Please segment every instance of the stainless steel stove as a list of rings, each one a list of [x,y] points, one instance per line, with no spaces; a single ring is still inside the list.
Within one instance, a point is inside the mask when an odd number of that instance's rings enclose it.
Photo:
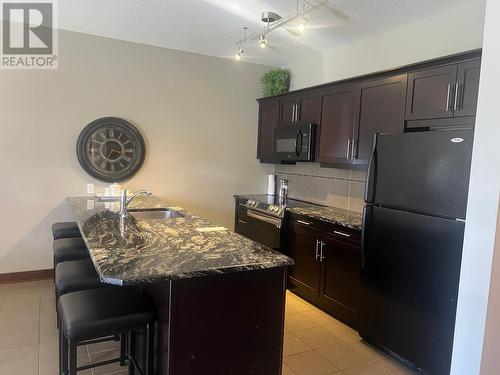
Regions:
[[[310,203],[303,202],[290,199],[283,201],[279,197],[271,195],[237,195],[236,200],[235,225],[235,232],[236,232],[264,245],[277,250],[281,250],[283,232],[282,230],[287,207],[300,207],[311,206]]]

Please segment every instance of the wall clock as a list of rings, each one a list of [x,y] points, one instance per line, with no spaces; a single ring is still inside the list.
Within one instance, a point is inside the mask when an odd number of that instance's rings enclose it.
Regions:
[[[77,143],[77,156],[80,164],[87,173],[98,180],[106,182],[121,182],[131,178],[142,166],[145,156],[146,149],[144,140],[140,132],[130,123],[120,118],[112,117],[104,117],[93,121],[85,127],[79,136]]]

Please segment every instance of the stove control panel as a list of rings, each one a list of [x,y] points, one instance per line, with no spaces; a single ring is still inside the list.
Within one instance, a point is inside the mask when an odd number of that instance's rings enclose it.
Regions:
[[[284,216],[285,206],[277,205],[275,205],[249,199],[246,203],[246,207],[250,209],[254,209],[258,211],[266,213],[266,214],[282,218]]]

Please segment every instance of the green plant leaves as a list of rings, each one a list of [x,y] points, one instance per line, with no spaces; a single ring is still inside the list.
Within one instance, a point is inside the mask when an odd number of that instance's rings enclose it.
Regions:
[[[264,96],[271,96],[280,95],[288,92],[290,81],[290,75],[287,69],[281,69],[272,70],[264,74],[261,79],[261,82],[263,86],[263,92]]]

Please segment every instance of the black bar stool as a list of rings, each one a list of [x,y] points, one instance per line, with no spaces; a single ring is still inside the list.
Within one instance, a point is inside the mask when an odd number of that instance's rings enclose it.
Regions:
[[[145,367],[143,375],[153,375],[154,367],[154,324],[156,317],[155,310],[151,303],[144,297],[139,289],[132,287],[114,287],[93,289],[65,294],[59,299],[58,306],[61,321],[60,338],[60,365],[61,375],[75,375],[79,371],[121,361],[121,357],[94,364],[77,367],[77,347],[97,338],[113,335],[129,335],[129,349],[127,350],[129,374],[133,375],[136,369],[140,370],[134,357],[135,349],[135,332],[139,330],[145,330],[146,335],[145,356]]]
[[[63,295],[72,292],[102,287],[106,284],[101,283],[100,279],[91,260],[89,259],[82,259],[80,260],[75,260],[62,262],[57,264],[55,274],[55,283],[56,301]]]
[[[85,243],[81,237],[79,238],[61,238],[53,241],[53,248],[54,270],[57,264],[65,261],[69,261],[89,258],[89,253]]]
[[[52,231],[54,240],[62,238],[76,238],[81,236],[78,226],[76,222],[57,222],[52,225]]]
[[[99,277],[91,260],[89,259],[83,259],[79,260],[67,261],[57,264],[55,272],[55,288],[57,321],[57,327],[60,328],[59,310],[57,306],[57,302],[61,296],[72,292],[104,287],[109,287],[109,285],[101,282]],[[120,337],[116,337],[103,338],[98,341],[120,341],[121,361],[120,365],[125,366],[126,339],[124,336]]]

